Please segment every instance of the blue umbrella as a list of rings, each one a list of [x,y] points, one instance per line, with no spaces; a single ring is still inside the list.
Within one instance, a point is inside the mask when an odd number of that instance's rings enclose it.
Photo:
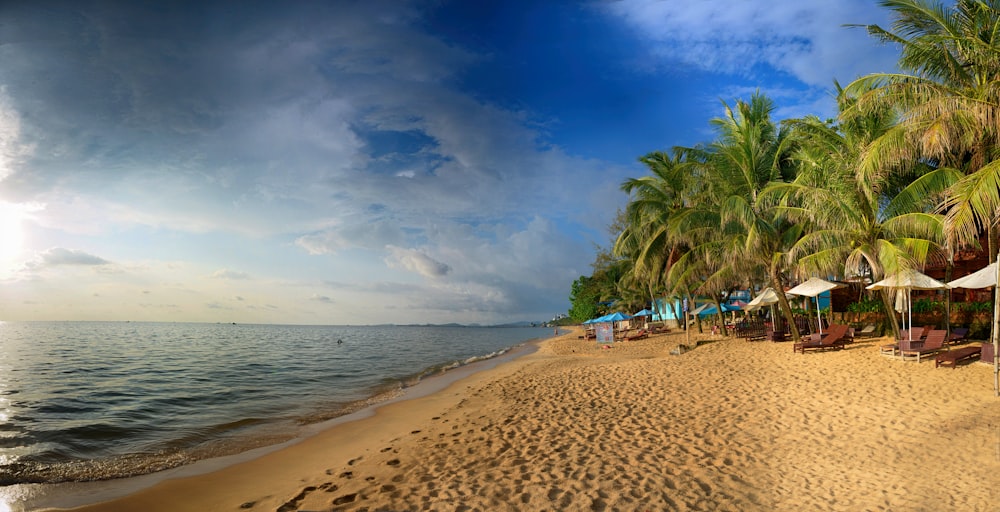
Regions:
[[[639,312],[638,312],[633,315],[634,317],[643,316],[649,316],[653,315],[653,312],[648,310],[649,309],[644,309]]]
[[[632,317],[621,312],[617,312],[610,315],[601,318],[600,322],[612,322],[626,320]]]
[[[707,305],[707,304],[701,308],[698,308],[694,313],[700,316],[707,315],[716,314],[716,307],[713,305]],[[740,311],[739,307],[726,304],[722,304],[722,312]]]

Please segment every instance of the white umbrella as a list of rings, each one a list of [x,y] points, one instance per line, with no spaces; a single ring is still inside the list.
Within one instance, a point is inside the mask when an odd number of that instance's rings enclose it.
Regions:
[[[949,286],[956,288],[983,288],[994,287],[994,306],[993,323],[991,334],[994,356],[994,381],[995,395],[1000,397],[1000,339],[997,332],[997,326],[1000,319],[1000,312],[998,312],[1000,296],[998,292],[997,284],[1000,280],[1000,270],[996,261],[974,273],[949,282]]]
[[[996,286],[997,280],[997,263],[994,262],[983,268],[973,273],[949,282],[948,285],[954,288],[969,288],[973,289],[986,288]]]
[[[912,342],[912,320],[911,293],[913,289],[926,290],[947,289],[951,287],[948,284],[938,281],[920,272],[912,269],[907,269],[899,272],[880,281],[868,286],[867,289],[873,290],[890,289],[905,289],[907,292],[907,308],[909,316],[909,333],[910,339]]]
[[[816,301],[819,332],[822,335],[822,323],[819,304],[819,295],[830,290],[846,286],[842,284],[830,282],[820,278],[813,277],[786,292],[789,294],[812,297],[815,297]]]
[[[752,300],[743,307],[744,310],[748,311],[756,309],[760,307],[777,303],[779,299],[776,293],[772,288],[768,287],[763,290]]]

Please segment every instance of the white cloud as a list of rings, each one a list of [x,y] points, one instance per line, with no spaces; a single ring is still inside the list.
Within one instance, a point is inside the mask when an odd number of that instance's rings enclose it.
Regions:
[[[21,139],[21,116],[11,105],[4,87],[0,87],[0,183],[16,170],[22,160],[29,156],[35,150],[32,145],[23,143]]]
[[[435,278],[439,278],[448,274],[452,270],[449,266],[415,249],[407,249],[390,245],[386,247],[391,254],[385,260],[388,265],[393,268],[403,268],[409,271],[417,273],[426,277]]]
[[[311,301],[321,302],[322,303],[331,304],[335,302],[332,298],[323,295],[317,294],[313,294],[310,298]]]
[[[876,41],[860,28],[845,28],[845,24],[879,24],[886,27],[888,11],[867,0],[798,0],[758,1],[703,0],[696,2],[664,2],[652,0],[623,0],[599,4],[604,10],[638,31],[648,42],[652,52],[667,62],[680,62],[703,69],[727,73],[752,75],[754,66],[764,64],[789,74],[811,86],[829,87],[835,77],[845,83],[861,74],[894,69],[895,57],[879,49]]]
[[[237,280],[245,280],[250,279],[250,275],[244,272],[227,269],[219,269],[211,274],[209,277],[214,279]]]
[[[109,265],[111,262],[97,256],[78,250],[55,247],[48,249],[37,254],[34,259],[26,263],[26,267],[31,270],[59,266],[94,266]]]

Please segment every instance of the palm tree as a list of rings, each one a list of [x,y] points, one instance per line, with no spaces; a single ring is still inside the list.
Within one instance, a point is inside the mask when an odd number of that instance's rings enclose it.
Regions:
[[[853,112],[838,123],[824,122],[813,116],[788,122],[800,144],[794,154],[800,168],[796,179],[789,183],[773,183],[764,194],[792,219],[809,225],[809,229],[793,247],[791,253],[801,273],[829,273],[870,278],[874,282],[903,268],[920,266],[943,243],[943,217],[933,211],[946,189],[960,177],[960,172],[947,168],[934,169],[916,162],[904,162],[899,165],[873,165],[870,156],[879,143],[901,132],[895,109],[887,105],[878,110],[868,109],[864,116],[852,111],[857,100],[836,84],[841,112]],[[886,312],[892,312],[892,297],[884,291],[881,295]],[[894,315],[889,314],[894,333],[898,333],[899,327]]]
[[[649,168],[650,175],[637,178],[631,178],[622,183],[621,189],[632,197],[625,210],[626,227],[621,232],[614,245],[614,254],[627,257],[633,262],[635,274],[643,276],[651,299],[655,303],[656,294],[660,293],[673,310],[673,301],[668,300],[676,293],[665,279],[671,266],[686,248],[680,238],[672,235],[668,228],[671,216],[686,206],[688,176],[684,171],[684,155],[676,150],[672,155],[661,152],[649,153],[639,159]],[[674,318],[679,318],[674,310]]]
[[[862,115],[889,106],[899,109],[901,130],[875,143],[864,165],[868,167],[880,167],[886,162],[923,159],[939,165],[966,170],[967,176],[953,186],[943,208],[947,210],[946,226],[959,243],[972,244],[985,227],[989,230],[988,243],[991,262],[996,258],[994,226],[1000,216],[1000,166],[997,147],[1000,117],[1000,1],[957,0],[953,6],[933,4],[925,0],[883,0],[882,5],[893,10],[895,18],[890,31],[873,24],[867,30],[880,41],[899,45],[901,49],[899,64],[902,73],[879,73],[860,78],[846,88],[859,99],[853,110]]]
[[[693,156],[688,158],[695,178],[704,184],[690,206],[673,216],[670,231],[686,238],[692,250],[678,264],[670,275],[689,278],[701,272],[705,276],[699,290],[715,292],[729,288],[749,275],[764,275],[773,289],[782,290],[787,264],[787,253],[801,234],[801,226],[793,224],[779,214],[778,210],[760,200],[760,193],[772,182],[788,180],[794,176],[794,170],[788,157],[792,148],[786,131],[772,121],[773,102],[759,93],[754,93],[749,102],[737,101],[735,109],[725,104],[725,116],[711,121],[720,136],[707,147],[686,150]],[[800,339],[790,307],[783,294],[779,293],[781,309],[795,340]]]

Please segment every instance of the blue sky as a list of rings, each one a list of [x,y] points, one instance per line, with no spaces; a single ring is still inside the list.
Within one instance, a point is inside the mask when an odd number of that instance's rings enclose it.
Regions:
[[[525,1],[207,2],[19,2],[0,5],[0,320],[124,320],[346,324],[432,322],[492,323],[548,319],[567,310],[571,281],[589,272],[596,246],[610,243],[607,227],[628,198],[617,189],[623,180],[646,172],[636,159],[647,152],[710,141],[709,120],[722,114],[722,105],[761,91],[777,103],[776,118],[832,114],[831,84],[894,68],[896,49],[878,46],[864,31],[843,24],[889,24],[889,13],[872,0],[674,1],[625,0],[616,2]]]

